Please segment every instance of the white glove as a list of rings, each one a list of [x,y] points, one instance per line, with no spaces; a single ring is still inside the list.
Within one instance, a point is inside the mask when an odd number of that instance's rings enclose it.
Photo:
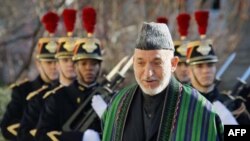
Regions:
[[[100,118],[101,118],[103,114],[107,107],[107,104],[106,103],[100,95],[95,95],[94,97],[93,95],[91,106],[92,104],[92,107],[96,113],[99,117]]]
[[[213,102],[213,106],[214,108],[216,113],[217,113],[221,120],[224,125],[238,125],[238,124],[235,118],[229,110],[219,101],[215,101]]]
[[[100,141],[100,137],[98,133],[98,132],[95,131],[91,129],[87,129],[84,133],[83,136],[82,141]]]

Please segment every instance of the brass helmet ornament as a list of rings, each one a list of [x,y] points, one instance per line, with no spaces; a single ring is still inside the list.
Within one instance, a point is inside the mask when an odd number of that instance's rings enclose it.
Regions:
[[[77,39],[75,46],[73,58],[73,61],[77,61],[83,59],[95,59],[101,61],[102,61],[102,57],[100,45],[100,41],[96,38],[93,37],[94,29],[95,31],[96,17],[96,13],[95,9],[89,6],[85,7],[84,7],[82,11],[83,25],[83,29],[84,27],[87,33],[87,37],[85,38],[83,38]]]
[[[55,60],[55,56],[57,44],[56,38],[53,37],[57,27],[59,21],[59,17],[56,13],[52,12],[47,12],[42,18],[42,22],[46,30],[49,34],[49,37],[43,37],[39,39],[37,46],[36,58],[39,60]]]

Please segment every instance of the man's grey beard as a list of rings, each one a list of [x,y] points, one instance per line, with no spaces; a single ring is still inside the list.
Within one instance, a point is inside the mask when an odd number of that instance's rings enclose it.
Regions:
[[[137,82],[144,93],[150,96],[153,96],[158,94],[162,92],[168,85],[170,81],[171,80],[165,80],[165,82],[162,82],[158,87],[153,89],[149,88],[145,88],[140,82],[137,77],[135,77]]]

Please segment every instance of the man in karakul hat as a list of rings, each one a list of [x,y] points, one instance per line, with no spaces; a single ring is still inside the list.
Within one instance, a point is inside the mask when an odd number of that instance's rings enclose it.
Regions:
[[[180,83],[172,76],[178,63],[178,57],[174,57],[174,45],[167,25],[158,23],[143,23],[136,46],[134,53],[133,64],[134,72],[137,83],[124,88],[115,96],[106,111],[102,116],[104,121],[103,141],[128,141],[126,140],[141,141],[158,140],[163,141],[174,140],[178,141],[187,140],[197,141],[206,140],[212,141],[223,140],[223,134],[224,130],[220,119],[217,114],[213,111],[212,106],[198,91],[188,86],[185,86]]]

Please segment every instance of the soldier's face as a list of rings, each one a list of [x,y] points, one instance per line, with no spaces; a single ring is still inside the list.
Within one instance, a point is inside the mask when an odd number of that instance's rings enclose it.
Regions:
[[[179,62],[175,71],[175,75],[179,81],[185,83],[189,82],[188,67],[188,65],[184,62]]]
[[[77,75],[80,75],[80,77],[77,77],[83,80],[80,80],[87,84],[90,84],[96,81],[100,68],[100,61],[93,59],[82,59],[84,60],[80,60],[76,62],[76,67]]]
[[[174,57],[173,56],[173,51],[167,50],[145,50],[135,49],[133,66],[136,80],[140,86],[144,93],[148,94],[149,95],[154,95],[158,94],[166,88],[169,83],[172,73],[173,72],[174,72],[178,62],[178,58]]]
[[[202,64],[192,65],[189,67],[189,71],[192,85],[196,86],[200,84],[199,83],[203,86],[201,87],[209,87],[213,85],[216,71],[216,68],[215,63],[204,63]],[[198,80],[199,82],[196,81]]]
[[[39,63],[39,71],[41,75],[41,76],[44,80],[44,81],[48,82],[52,80],[56,80],[58,77],[58,72],[56,66],[56,61],[44,60],[40,60]]]
[[[60,75],[62,75],[62,77],[67,77],[65,78],[70,80],[74,79],[76,76],[76,74],[74,68],[74,64],[71,57],[67,58],[62,58],[58,59],[58,64],[57,62],[58,66],[58,70],[60,71]]]

